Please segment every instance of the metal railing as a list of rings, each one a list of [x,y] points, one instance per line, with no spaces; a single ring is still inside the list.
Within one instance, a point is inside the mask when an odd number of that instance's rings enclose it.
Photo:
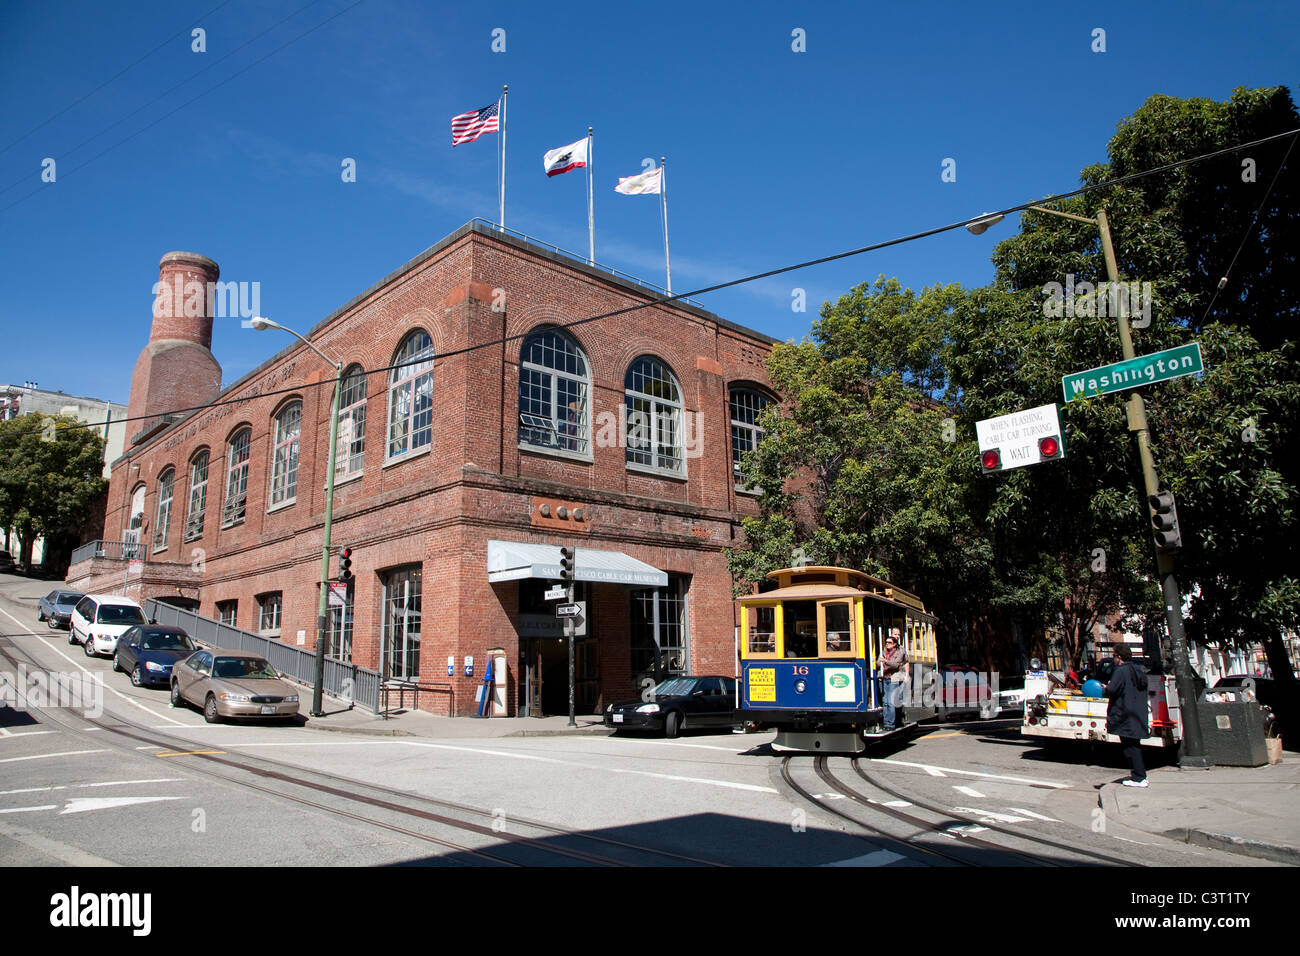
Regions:
[[[201,617],[194,612],[149,598],[145,603],[145,610],[150,619],[160,624],[181,627],[198,643],[211,647],[251,651],[263,657],[283,676],[308,687],[314,686],[315,651],[248,632],[216,620]],[[355,665],[327,658],[325,662],[323,689],[325,693],[375,712],[379,710],[380,678],[378,672]]]
[[[555,252],[628,282],[646,289],[657,297],[666,298],[670,295],[666,289],[619,270],[597,262],[593,263],[589,262],[586,256],[566,249],[482,218],[477,216],[471,222],[480,223],[492,231],[501,232],[532,244]],[[677,296],[674,301],[688,304],[703,310],[710,311],[702,302],[683,296]]]
[[[97,558],[117,561],[137,559],[143,557],[143,550],[139,542],[128,542],[101,540],[96,540],[81,546],[74,550],[71,560],[72,564]]]

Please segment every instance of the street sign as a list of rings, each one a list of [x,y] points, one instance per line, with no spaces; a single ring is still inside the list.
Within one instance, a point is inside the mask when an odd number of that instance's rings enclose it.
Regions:
[[[128,563],[128,574],[131,576],[138,576],[142,574],[143,568],[143,561],[140,559],[131,559]]]
[[[561,604],[556,606],[556,618],[577,618],[581,613],[581,605],[577,603]]]
[[[341,582],[329,582],[328,606],[333,607],[346,607],[346,602],[347,590],[348,584]]]
[[[565,599],[568,594],[568,589],[562,585],[557,585],[544,592],[544,600],[556,600]]]
[[[1194,343],[1061,377],[1065,402],[1081,398],[1092,397],[1202,372],[1204,368],[1199,343]]]
[[[984,471],[1000,471],[1065,458],[1065,446],[1056,403],[976,422],[976,432]]]

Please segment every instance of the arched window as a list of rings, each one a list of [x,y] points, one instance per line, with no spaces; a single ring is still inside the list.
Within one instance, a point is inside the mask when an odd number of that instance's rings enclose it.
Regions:
[[[519,443],[534,447],[570,451],[587,456],[590,449],[590,425],[589,406],[590,378],[587,361],[579,346],[570,336],[554,328],[543,328],[526,337],[521,350],[519,389]]]
[[[387,457],[391,459],[431,444],[433,373],[434,350],[430,336],[422,330],[416,329],[405,338],[395,357],[390,378]]]
[[[641,356],[631,364],[625,378],[625,397],[627,414],[626,457],[628,463],[678,474],[684,473],[681,420],[682,406],[678,384],[671,371],[659,360],[651,356]]]
[[[229,527],[244,521],[251,440],[251,429],[245,428],[237,432],[232,438],[227,448],[227,471],[226,490],[222,516],[222,527]]]
[[[172,507],[174,480],[175,473],[174,469],[168,468],[160,475],[159,482],[158,500],[153,541],[153,550],[158,551],[166,548]]]
[[[360,366],[353,366],[344,373],[340,397],[336,458],[335,481],[360,473],[363,467],[365,439],[366,393],[367,377]]]
[[[274,455],[271,488],[271,506],[291,501],[296,498],[302,404],[296,401],[286,406],[275,418],[274,439]]]
[[[197,540],[203,533],[209,462],[209,452],[203,449],[191,462],[191,471],[189,501],[184,536],[185,541]]]
[[[730,415],[733,473],[739,481],[740,461],[743,455],[757,446],[764,433],[757,423],[760,414],[772,401],[768,396],[754,389],[734,386],[730,391]]]
[[[124,533],[123,542],[124,558],[128,559],[140,557],[139,550],[140,535],[144,520],[144,514],[146,487],[142,484],[133,491],[130,514],[127,528]]]

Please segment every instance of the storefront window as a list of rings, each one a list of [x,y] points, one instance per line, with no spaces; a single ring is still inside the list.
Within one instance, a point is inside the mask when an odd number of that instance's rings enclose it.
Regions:
[[[669,574],[668,588],[633,591],[631,598],[631,668],[634,677],[650,676],[658,680],[689,672],[689,627],[686,597],[689,585],[688,576]]]

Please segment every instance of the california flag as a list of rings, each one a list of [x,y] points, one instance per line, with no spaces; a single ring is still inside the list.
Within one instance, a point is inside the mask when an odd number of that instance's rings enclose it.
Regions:
[[[661,193],[662,175],[662,167],[653,169],[632,177],[621,177],[615,188],[617,192],[627,195],[656,194]]]
[[[588,139],[585,138],[570,145],[549,151],[544,155],[544,166],[547,177],[552,177],[569,171],[573,169],[586,167],[588,162]]]

